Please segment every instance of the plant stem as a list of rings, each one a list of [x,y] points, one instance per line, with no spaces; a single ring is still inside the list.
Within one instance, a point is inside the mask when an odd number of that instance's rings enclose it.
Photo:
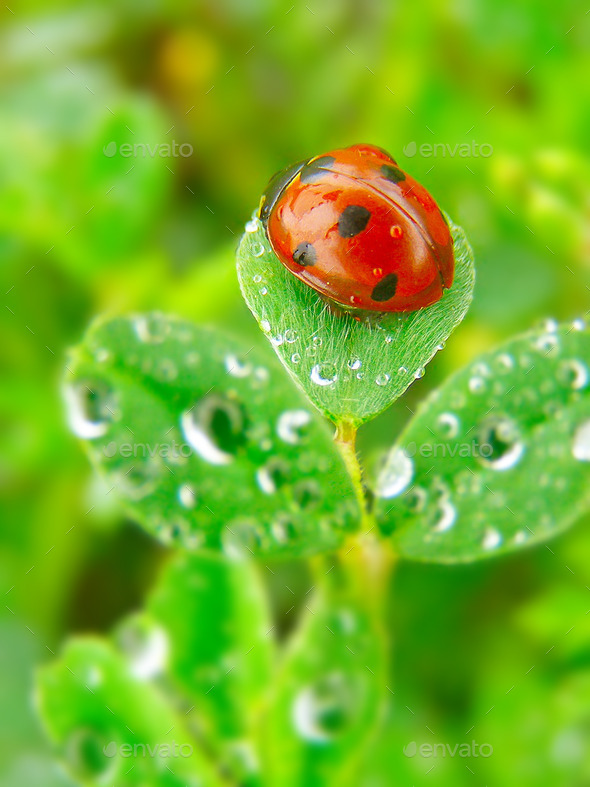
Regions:
[[[343,421],[338,424],[335,436],[335,442],[341,454],[352,481],[361,512],[360,527],[361,532],[350,537],[339,552],[339,560],[348,585],[361,597],[365,596],[376,614],[381,615],[384,599],[387,594],[387,586],[395,560],[395,556],[387,544],[377,538],[374,516],[370,508],[363,482],[363,474],[356,450],[356,441],[357,427],[351,422]]]

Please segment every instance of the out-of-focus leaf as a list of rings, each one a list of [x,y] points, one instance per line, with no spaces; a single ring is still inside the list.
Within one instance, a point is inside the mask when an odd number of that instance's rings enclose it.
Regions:
[[[200,752],[198,743],[186,726],[186,720],[171,707],[156,688],[146,683],[145,679],[130,671],[121,657],[105,642],[91,637],[71,641],[58,661],[43,668],[38,678],[38,702],[43,720],[56,747],[71,774],[80,784],[94,786],[115,784],[142,787],[216,787],[221,784],[213,768]]]
[[[380,725],[387,680],[385,674],[383,636],[372,615],[358,599],[352,599],[345,591],[321,590],[316,598],[311,598],[301,626],[291,642],[279,675],[273,687],[273,694],[262,730],[261,750],[270,784],[286,787],[321,787],[359,784],[356,770],[365,748]]]
[[[196,717],[210,740],[214,741],[230,770],[241,772],[241,778],[251,777],[256,766],[248,740],[258,715],[263,698],[272,680],[274,649],[273,627],[256,568],[251,561],[231,561],[219,555],[179,555],[166,569],[162,578],[147,604],[148,611],[166,634],[168,644],[167,670],[190,704],[188,712],[189,718]]]
[[[424,402],[387,457],[376,482],[376,516],[384,532],[390,533],[401,556],[440,562],[463,562],[511,551],[543,540],[571,525],[590,505],[590,330],[579,320],[572,325],[559,327],[550,322],[544,330],[529,333],[487,353],[448,380]]]
[[[157,314],[97,321],[68,361],[66,396],[72,428],[85,441],[92,459],[135,518],[166,542],[175,541],[188,548],[224,548],[228,554],[307,554],[337,547],[349,531],[357,526],[358,516],[350,481],[326,424],[313,413],[276,364],[250,346],[178,319]]]
[[[335,422],[348,421],[358,425],[372,418],[396,400],[416,378],[424,375],[424,368],[463,318],[471,301],[474,282],[473,256],[463,230],[451,224],[455,244],[456,266],[454,284],[436,304],[416,312],[375,314],[371,320],[357,320],[354,316],[335,311],[309,286],[299,280],[282,265],[272,250],[261,223],[254,218],[242,239],[237,258],[238,273],[244,298],[286,369],[317,408]]]

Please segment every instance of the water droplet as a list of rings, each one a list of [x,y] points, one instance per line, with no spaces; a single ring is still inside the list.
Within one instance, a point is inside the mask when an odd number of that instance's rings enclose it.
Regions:
[[[135,318],[133,325],[137,336],[141,342],[153,344],[160,344],[167,338],[170,332],[170,324],[165,315],[158,313],[151,313],[153,314],[142,315]]]
[[[294,523],[288,515],[279,514],[271,526],[271,532],[276,541],[281,544],[286,544],[295,540],[297,536],[297,531]]]
[[[120,493],[124,496],[132,500],[140,500],[153,493],[163,472],[163,467],[159,457],[152,457],[146,460],[145,456],[142,452],[140,461],[136,461],[131,467],[126,470],[121,470],[116,474],[114,479]]]
[[[252,256],[258,258],[264,255],[265,251],[265,248],[263,244],[259,242],[256,242],[252,245],[251,250]]]
[[[277,424],[277,433],[281,440],[292,445],[296,445],[302,441],[304,434],[302,430],[311,422],[311,415],[308,411],[300,409],[301,410],[292,410],[283,412],[279,417]]]
[[[425,369],[424,367],[420,367],[415,371],[414,375],[414,379],[421,379],[425,374]]]
[[[224,551],[227,556],[234,559],[241,559],[246,556],[251,557],[259,550],[262,544],[262,537],[257,522],[253,520],[244,519],[235,521],[225,527],[222,536],[222,542]]]
[[[118,648],[128,659],[131,673],[137,678],[147,680],[161,673],[164,669],[169,649],[167,637],[164,630],[139,613],[127,619],[115,630],[114,637]]]
[[[320,347],[323,343],[323,342],[322,338],[318,336],[314,336],[312,340],[313,346],[318,347]]]
[[[284,334],[284,338],[286,342],[291,344],[296,342],[298,338],[298,334],[297,330],[293,329],[287,329]]]
[[[322,495],[320,485],[315,481],[311,479],[299,481],[293,488],[293,499],[300,508],[307,509],[318,503],[321,499]]]
[[[453,526],[456,520],[457,512],[451,501],[445,496],[438,502],[432,527],[435,532],[445,532]]]
[[[245,231],[248,233],[253,233],[257,232],[259,225],[259,220],[256,218],[252,218],[245,226]]]
[[[414,468],[412,460],[405,451],[396,446],[390,451],[385,460],[385,463],[378,475],[375,492],[377,496],[384,498],[392,498],[397,496],[407,488],[411,481],[413,476]]]
[[[161,382],[169,382],[175,380],[178,375],[178,371],[174,362],[169,359],[162,359],[157,364],[154,373],[155,378]]]
[[[266,494],[270,495],[275,493],[276,491],[287,483],[289,475],[289,466],[284,460],[277,458],[272,458],[267,464],[257,470],[256,477],[259,488]]]
[[[118,760],[115,756],[118,750],[117,742],[107,742],[96,732],[90,728],[80,728],[73,731],[68,737],[65,744],[65,757],[72,769],[84,782],[101,783],[107,783],[117,770],[118,766]]]
[[[67,385],[64,390],[64,394],[70,427],[77,436],[86,439],[94,439],[105,435],[110,425],[118,414],[117,400],[114,392],[107,383],[99,380],[86,380]]]
[[[243,442],[243,431],[244,419],[241,409],[235,402],[231,402],[216,395],[208,395],[181,415],[181,425],[186,440],[205,461],[217,465],[225,465],[232,462],[239,447]]]
[[[263,332],[267,333],[271,331],[271,327],[270,323],[266,320],[263,320],[260,322],[260,326]]]
[[[417,513],[423,510],[427,501],[427,493],[423,488],[414,486],[407,491],[404,496],[404,501],[410,511]]]
[[[534,343],[535,348],[547,356],[555,354],[559,347],[559,340],[558,336],[552,333],[548,333],[537,338]]]
[[[254,283],[258,284],[262,282],[262,276],[259,274],[255,274],[252,279]]]
[[[236,355],[230,354],[225,357],[225,366],[227,373],[236,378],[244,378],[250,375],[252,371],[252,367],[249,363],[241,361]]]
[[[470,392],[475,393],[483,393],[486,389],[486,383],[483,377],[479,376],[474,376],[469,379],[468,385]]]
[[[590,420],[587,420],[576,429],[573,440],[572,452],[575,459],[582,461],[590,462]]]
[[[557,379],[563,385],[575,390],[579,390],[587,386],[590,378],[588,367],[583,363],[576,359],[562,361],[559,365],[557,371]]]
[[[312,743],[322,745],[328,744],[347,728],[354,710],[354,699],[349,682],[341,673],[333,673],[302,689],[294,700],[292,711],[292,719],[296,730],[301,737]]]
[[[548,333],[553,333],[557,331],[559,326],[557,321],[553,318],[548,318],[541,325],[542,329]]]
[[[572,329],[576,331],[582,331],[585,329],[586,325],[584,320],[580,318],[576,319],[572,322]]]
[[[270,338],[271,343],[275,346],[281,346],[284,342],[284,336],[281,334],[277,334],[277,335]]]
[[[291,357],[291,362],[295,364],[299,363],[301,360],[301,355],[298,353],[293,353]]]
[[[337,381],[338,377],[336,367],[330,363],[320,363],[322,364],[317,364],[312,368],[310,376],[312,382],[318,385],[323,386],[330,385]]]
[[[505,416],[492,416],[482,422],[478,431],[478,459],[483,466],[498,470],[506,470],[515,466],[519,461],[524,453],[524,444],[521,438],[519,429],[515,422]]]
[[[260,290],[260,294],[264,296],[268,294],[268,288],[266,287],[262,287]]]
[[[352,370],[358,370],[362,366],[362,362],[361,360],[357,358],[358,359],[352,359],[347,362],[347,367]]]
[[[389,374],[385,373],[382,373],[377,376],[375,381],[377,385],[382,386],[382,387],[387,385],[390,380],[391,379]]]
[[[514,368],[515,364],[514,357],[507,353],[500,353],[495,359],[495,365],[497,369],[500,373],[505,373],[510,371]]]
[[[406,374],[408,373],[408,369],[404,366],[400,366],[398,370],[398,373],[401,374]]]
[[[502,542],[502,537],[499,531],[493,528],[487,527],[485,531],[482,543],[482,547],[486,550],[496,549]]]
[[[393,342],[393,336],[389,335],[386,335],[385,337],[385,341],[388,345],[389,344]]]
[[[459,418],[454,413],[446,412],[439,415],[436,423],[442,435],[448,438],[453,438],[457,436],[460,424]]]
[[[197,501],[194,487],[187,483],[180,486],[178,492],[178,496],[181,503],[185,508],[190,509],[195,507]]]

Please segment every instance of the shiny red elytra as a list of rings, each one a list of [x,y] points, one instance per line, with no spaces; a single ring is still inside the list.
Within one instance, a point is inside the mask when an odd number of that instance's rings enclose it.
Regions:
[[[454,272],[453,239],[448,225],[435,201],[421,185],[402,170],[388,153],[375,146],[359,144],[298,163],[278,173],[271,180],[261,201],[260,214],[273,250],[285,267],[324,296],[350,309],[389,312],[413,311],[435,303],[452,284]]]

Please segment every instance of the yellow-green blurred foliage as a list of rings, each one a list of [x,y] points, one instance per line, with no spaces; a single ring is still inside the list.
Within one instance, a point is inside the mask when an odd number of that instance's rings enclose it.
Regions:
[[[68,784],[52,767],[31,703],[33,665],[49,658],[70,631],[107,631],[124,612],[138,606],[165,554],[128,521],[98,486],[78,446],[65,428],[59,388],[65,353],[95,313],[159,308],[256,336],[255,326],[240,299],[232,259],[240,232],[271,173],[293,161],[362,140],[381,145],[432,192],[443,208],[466,230],[476,253],[478,281],[471,315],[404,401],[365,431],[361,448],[368,453],[392,439],[414,403],[442,378],[488,346],[548,316],[571,318],[590,309],[590,166],[588,160],[590,15],[583,4],[501,0],[406,3],[364,1],[291,3],[220,0],[189,3],[170,0],[45,3],[26,1],[0,9],[0,271],[2,292],[1,481],[3,496],[0,566],[0,785]],[[366,787],[390,784],[479,785],[477,760],[406,758],[401,748],[408,743],[488,741],[495,752],[486,762],[487,784],[589,785],[590,681],[590,541],[582,525],[556,542],[511,559],[463,569],[402,566],[395,581],[392,620],[396,698],[383,741],[374,755],[375,771],[387,766],[390,782],[366,773]],[[283,585],[307,591],[300,567],[281,566],[274,581],[278,617],[291,602]],[[190,155],[163,156],[165,145],[191,145]],[[424,145],[436,145],[436,154],[425,155]]]

